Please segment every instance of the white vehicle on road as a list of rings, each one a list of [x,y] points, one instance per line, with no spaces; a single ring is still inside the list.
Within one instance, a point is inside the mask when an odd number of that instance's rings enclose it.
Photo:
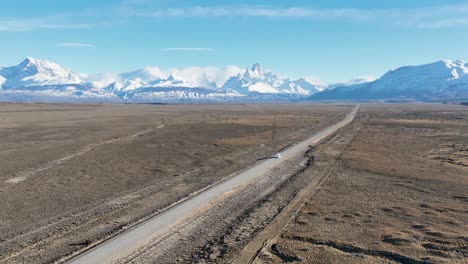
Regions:
[[[271,156],[270,157],[270,158],[281,159],[282,157],[280,153],[276,153]]]

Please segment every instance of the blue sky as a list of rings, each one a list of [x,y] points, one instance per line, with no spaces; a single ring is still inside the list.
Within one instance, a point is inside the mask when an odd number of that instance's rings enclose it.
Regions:
[[[350,1],[327,0],[315,1],[223,1],[133,0],[99,1],[17,0],[3,3],[0,12],[0,66],[7,66],[19,63],[24,57],[29,56],[51,60],[82,73],[115,72],[129,71],[149,65],[164,68],[192,66],[218,66],[235,65],[243,67],[259,62],[263,67],[289,77],[310,76],[329,82],[343,81],[360,76],[373,76],[378,77],[387,71],[403,65],[417,65],[443,59],[455,59],[468,60],[468,5],[466,1],[436,0]]]

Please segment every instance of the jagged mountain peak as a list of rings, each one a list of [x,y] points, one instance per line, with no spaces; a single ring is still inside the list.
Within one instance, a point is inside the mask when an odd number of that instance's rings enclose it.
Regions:
[[[257,63],[252,66],[247,68],[244,74],[238,74],[237,76],[231,77],[221,88],[236,91],[243,94],[248,94],[252,92],[263,94],[277,94],[298,95],[302,96],[312,94],[322,89],[322,85],[317,84],[309,81],[305,78],[294,80],[287,78],[283,78],[278,74],[271,72],[262,72],[261,65]]]
[[[167,79],[167,81],[176,81],[176,79],[172,73]]]
[[[43,61],[46,62],[46,60],[42,60],[34,58],[34,57],[29,56],[27,57],[21,62],[20,63],[19,65],[24,66],[30,65],[34,65],[39,63],[39,61]],[[50,63],[52,63],[51,61]]]
[[[256,72],[261,73],[261,67],[259,63],[258,62],[254,64],[254,66],[253,64],[251,68],[252,72]]]
[[[20,64],[28,64],[33,63],[37,60],[34,58],[29,56],[25,58]]]
[[[252,66],[246,69],[243,77],[247,80],[251,81],[252,80],[259,79],[263,79],[264,76],[263,75],[260,64],[258,63],[257,63]]]

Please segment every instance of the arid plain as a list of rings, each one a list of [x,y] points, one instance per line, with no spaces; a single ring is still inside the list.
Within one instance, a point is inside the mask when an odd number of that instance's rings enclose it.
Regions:
[[[308,164],[296,165],[294,160],[209,209],[203,217],[179,231],[179,236],[141,250],[138,255],[124,262],[143,263],[227,263],[231,262],[278,263],[466,263],[468,249],[468,107],[437,104],[363,104],[357,118],[348,126],[304,154]],[[178,201],[239,171],[341,120],[351,109],[351,104],[305,104],[225,105],[102,105],[58,104],[0,104],[0,247],[0,263],[47,263],[66,260],[67,256],[116,234]]]
[[[67,255],[113,234],[147,216],[153,214],[177,201],[250,165],[284,147],[300,140],[324,127],[341,119],[349,110],[351,106],[317,105],[95,105],[40,104],[0,104],[0,227],[0,262],[23,262],[46,263],[58,260]]]
[[[355,129],[354,138],[323,185],[316,193],[305,198],[301,208],[291,215],[289,223],[280,231],[272,232],[268,243],[253,263],[276,263],[293,262],[316,263],[466,263],[468,259],[468,109],[455,106],[436,104],[398,104],[380,105],[364,104],[360,116],[342,135],[350,134]]]

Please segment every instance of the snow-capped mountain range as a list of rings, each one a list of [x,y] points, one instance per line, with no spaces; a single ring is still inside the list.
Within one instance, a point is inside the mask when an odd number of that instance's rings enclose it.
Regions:
[[[230,78],[222,87],[223,89],[236,91],[241,94],[259,93],[262,94],[280,94],[299,95],[304,96],[313,94],[324,89],[324,85],[302,78],[294,80],[288,78],[284,79],[272,72],[263,73],[259,64],[258,63],[249,68],[247,68],[243,74],[239,73],[239,74]]]
[[[264,100],[302,99],[323,100],[379,100],[383,99],[436,100],[468,98],[468,63],[460,61],[443,61],[417,66],[406,66],[388,72],[379,79],[361,78],[344,83],[326,85],[303,78],[296,79],[284,78],[273,72],[264,72],[258,63],[244,70],[234,66],[222,68],[206,67],[191,67],[180,69],[162,70],[156,67],[148,67],[138,70],[121,74],[89,76],[75,73],[69,69],[52,62],[28,57],[18,65],[0,68],[0,101],[42,101],[127,102],[156,102],[173,101]]]
[[[310,95],[318,91],[323,89],[322,85],[307,80],[303,78],[295,80],[285,79],[274,73],[270,72],[263,73],[260,65],[258,63],[246,69],[243,73],[239,72],[220,85],[216,80],[216,75],[209,71],[202,72],[194,70],[193,75],[187,78],[179,77],[180,73],[176,72],[171,74],[166,78],[161,77],[160,70],[152,74],[149,68],[129,73],[121,74],[121,80],[112,83],[105,88],[107,91],[122,95],[137,93],[143,88],[147,91],[149,90],[158,91],[158,88],[197,88],[210,89],[219,92],[224,92],[241,96],[280,95],[292,95],[303,96]]]
[[[238,67],[231,66],[220,69],[212,67],[190,67],[182,69],[173,69],[165,71],[155,67],[148,67],[131,72],[114,75],[110,81],[103,78],[89,77],[75,73],[69,69],[52,62],[29,57],[16,66],[0,68],[0,100],[69,101],[118,101],[141,102],[153,102],[171,100],[206,100],[245,99],[250,100],[262,98],[298,98],[311,95],[325,88],[325,86],[302,78],[295,80],[281,77],[277,74],[270,72],[263,72],[258,63],[242,71]]]
[[[383,100],[387,99],[398,100],[422,100],[427,101],[451,99],[459,100],[464,99],[468,99],[468,63],[458,60],[444,60],[436,62],[417,66],[409,66],[401,67],[395,70],[391,70],[375,81],[358,84],[337,87],[333,89],[329,89],[311,96],[312,100]]]

